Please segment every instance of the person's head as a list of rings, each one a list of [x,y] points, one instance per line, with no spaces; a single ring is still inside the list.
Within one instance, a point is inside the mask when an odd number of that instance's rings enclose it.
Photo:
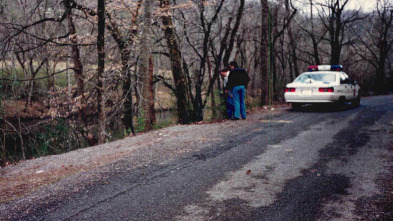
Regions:
[[[225,67],[221,69],[220,72],[220,73],[222,77],[226,77],[229,71],[229,68]]]
[[[231,69],[238,68],[239,67],[236,61],[231,61],[229,64],[229,65]]]

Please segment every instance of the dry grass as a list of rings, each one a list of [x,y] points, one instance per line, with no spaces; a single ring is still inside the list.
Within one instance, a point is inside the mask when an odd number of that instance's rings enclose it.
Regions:
[[[45,109],[44,105],[38,102],[33,102],[27,109],[25,113],[24,110],[26,101],[22,100],[6,100],[4,101],[3,102],[3,110],[6,118],[7,117],[12,117],[16,116],[25,117],[44,117],[48,115],[48,109]]]

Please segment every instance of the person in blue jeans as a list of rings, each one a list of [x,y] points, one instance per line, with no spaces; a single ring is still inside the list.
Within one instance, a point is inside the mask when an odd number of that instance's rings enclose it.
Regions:
[[[233,102],[233,98],[231,90],[228,90],[226,86],[227,84],[230,71],[229,68],[225,67],[224,68],[220,70],[220,73],[223,78],[223,87],[224,95],[226,99],[226,105],[227,119],[231,119],[233,118],[234,110]]]
[[[226,86],[227,89],[232,92],[232,96],[234,108],[234,115],[232,119],[233,120],[239,120],[241,115],[242,119],[246,119],[246,118],[245,95],[247,86],[250,80],[248,73],[243,69],[239,67],[236,61],[231,61],[229,65],[231,69]]]

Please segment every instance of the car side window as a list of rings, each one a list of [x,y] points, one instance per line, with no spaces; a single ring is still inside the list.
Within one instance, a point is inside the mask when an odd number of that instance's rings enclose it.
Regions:
[[[344,73],[340,73],[340,83],[343,84],[351,84],[351,79],[348,77],[349,76]]]

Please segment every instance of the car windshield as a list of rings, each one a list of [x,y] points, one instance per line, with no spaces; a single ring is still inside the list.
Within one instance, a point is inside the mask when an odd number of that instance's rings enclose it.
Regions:
[[[305,82],[309,79],[312,79],[313,81],[324,82],[328,83],[331,82],[335,82],[336,80],[336,74],[330,73],[302,73],[297,79],[296,78],[294,82],[303,83],[307,83]]]

